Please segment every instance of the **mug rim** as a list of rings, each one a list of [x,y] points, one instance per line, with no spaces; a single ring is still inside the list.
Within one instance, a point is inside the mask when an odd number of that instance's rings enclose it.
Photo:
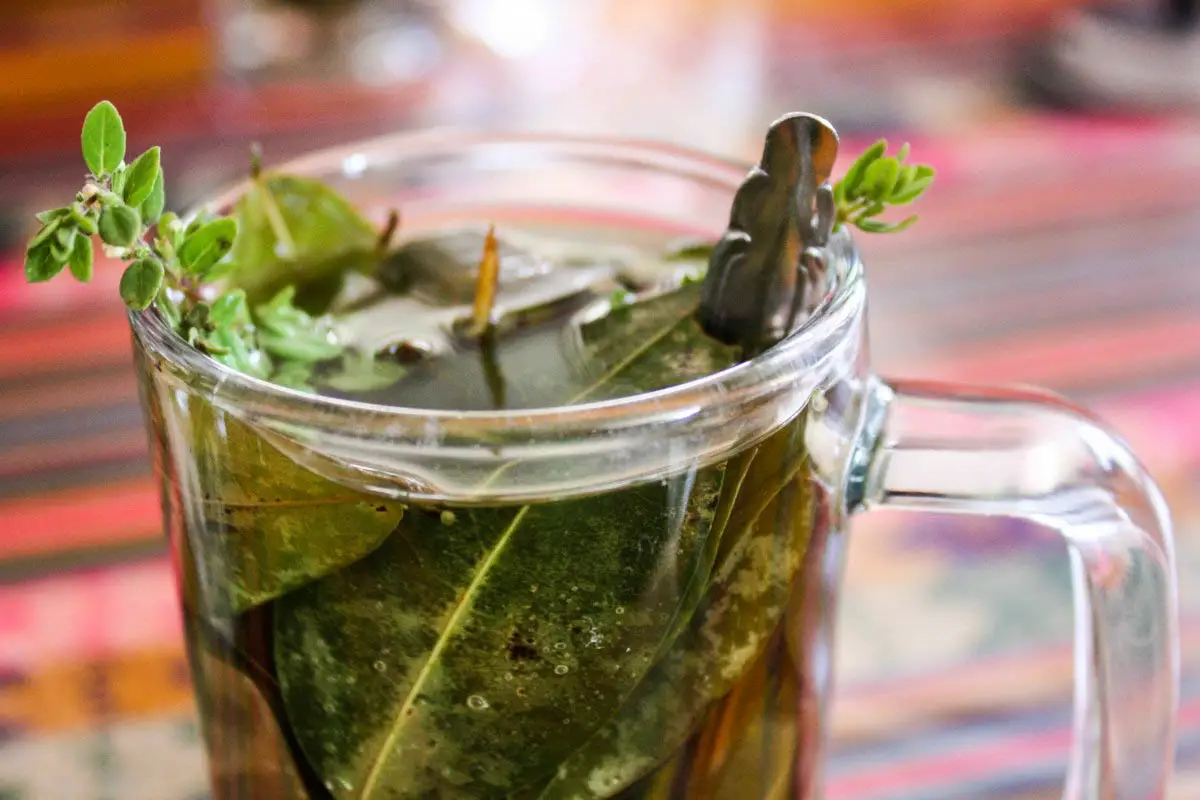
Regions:
[[[311,419],[336,420],[365,432],[375,431],[392,436],[436,427],[469,436],[497,429],[516,440],[538,439],[537,433],[586,421],[607,428],[635,429],[648,424],[681,420],[714,403],[736,403],[748,399],[748,391],[765,382],[775,384],[791,363],[816,365],[847,324],[860,315],[865,304],[865,279],[853,237],[847,232],[834,235],[844,244],[833,292],[800,327],[763,353],[724,370],[660,390],[611,399],[567,405],[498,410],[450,410],[395,406],[305,393],[239,372],[187,345],[152,308],[128,313],[137,344],[162,358],[192,390],[202,390],[276,419],[302,425]],[[353,156],[386,165],[443,151],[460,154],[471,148],[512,145],[554,148],[566,146],[578,151],[628,159],[645,166],[677,174],[683,179],[727,186],[731,196],[752,166],[696,149],[653,140],[564,134],[471,132],[446,127],[420,131],[394,133],[315,150],[271,168],[295,174],[329,173],[331,167]],[[226,187],[184,214],[185,221],[204,209],[227,208],[245,192],[251,181],[243,180]]]

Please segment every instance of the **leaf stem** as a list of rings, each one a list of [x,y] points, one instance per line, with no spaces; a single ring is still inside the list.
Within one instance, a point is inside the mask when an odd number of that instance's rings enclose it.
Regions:
[[[279,243],[290,256],[296,252],[296,245],[273,195],[264,180],[256,180],[261,195],[262,205],[269,224]]]

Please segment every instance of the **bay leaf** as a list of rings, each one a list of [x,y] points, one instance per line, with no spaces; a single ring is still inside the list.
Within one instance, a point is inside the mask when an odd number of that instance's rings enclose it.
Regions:
[[[720,548],[711,539],[725,471],[718,466],[594,497],[521,507],[454,509],[454,524],[445,527],[439,514],[413,512],[379,550],[352,566],[281,598],[277,606],[276,660],[284,703],[293,730],[316,770],[345,797],[504,797],[514,791],[534,794],[554,777],[559,765],[623,708],[640,679],[686,626],[690,606],[706,586]],[[737,352],[704,336],[690,319],[699,294],[666,295],[623,310],[625,318],[593,323],[582,331],[583,342],[604,372],[577,400],[648,391],[705,375],[734,363]],[[679,359],[680,336],[699,357]]]
[[[677,290],[624,306],[580,327],[584,364],[593,371],[594,382],[585,394],[588,400],[624,397],[679,384],[718,372],[738,362],[737,350],[706,335],[693,317],[700,297],[700,285],[688,284]]]
[[[804,426],[802,417],[763,442],[746,470],[719,544],[720,552],[709,585],[691,616],[690,623],[627,700],[620,712],[563,763],[540,797],[545,799],[607,797],[639,780],[668,759],[685,742],[713,702],[727,694],[766,648],[785,612],[793,585],[813,534],[814,488],[802,440]]]
[[[378,234],[372,225],[342,196],[320,181],[300,176],[265,173],[257,179],[239,200],[234,212],[238,222],[238,234],[226,263],[218,268],[231,287],[244,289],[252,306],[264,302],[289,285],[297,287],[297,305],[310,313],[320,313],[337,292],[346,269],[366,269],[373,265]]]
[[[394,530],[404,513],[403,504],[346,488],[296,464],[244,422],[215,408],[205,400],[194,396],[189,399],[190,443],[203,496],[202,507],[196,510],[192,548],[205,566],[199,573],[204,584],[206,606],[214,613],[238,613],[277,597],[359,559],[375,549]]]
[[[709,469],[596,497],[517,508],[459,508],[449,526],[434,512],[409,512],[396,534],[367,559],[281,598],[277,605],[276,660],[282,695],[292,729],[313,766],[341,797],[503,797],[515,787],[545,784],[565,758],[621,706],[636,677],[646,671],[674,629],[679,590],[659,584],[699,568],[719,492],[720,470]]]

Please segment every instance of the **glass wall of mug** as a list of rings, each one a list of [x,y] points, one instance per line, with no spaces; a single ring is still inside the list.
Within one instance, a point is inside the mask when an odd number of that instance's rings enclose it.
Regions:
[[[179,342],[151,312],[133,316],[137,358],[179,581],[189,655],[217,797],[817,797],[830,630],[844,503],[838,492],[860,416],[856,388],[865,290],[852,244],[838,240],[835,291],[820,314],[790,339],[750,363],[672,389],[605,403],[511,412],[417,412],[305,395],[230,372]],[[663,147],[558,139],[421,136],[389,139],[311,158],[288,167],[327,180],[375,218],[398,206],[409,232],[463,222],[557,230],[579,241],[657,248],[682,236],[719,236],[743,167]]]

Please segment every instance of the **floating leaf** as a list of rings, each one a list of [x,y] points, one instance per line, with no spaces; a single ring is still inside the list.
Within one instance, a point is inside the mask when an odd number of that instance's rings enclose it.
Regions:
[[[238,202],[235,213],[240,231],[231,253],[228,267],[223,270],[232,286],[245,289],[252,304],[263,302],[289,285],[304,286],[339,273],[348,268],[366,268],[374,263],[377,233],[368,221],[342,197],[320,181],[304,177],[281,175],[265,175],[257,179]],[[320,305],[302,304],[310,312]]]
[[[395,384],[405,376],[406,370],[402,365],[378,359],[371,354],[347,353],[338,370],[322,377],[320,383],[343,392],[352,393],[363,393],[387,388]]]
[[[344,350],[333,335],[330,321],[324,318],[316,319],[293,304],[296,291],[295,286],[289,286],[282,290],[268,302],[257,307],[254,314],[260,328],[259,339],[262,345],[271,355],[295,361],[314,363],[338,357]]]
[[[627,396],[709,375],[731,366],[739,360],[737,348],[725,345],[706,335],[693,317],[702,289],[699,284],[689,284],[676,291],[621,307],[581,328],[581,336],[585,350],[582,361],[594,373],[594,382],[583,395],[572,400],[613,398]]]
[[[260,604],[352,562],[372,551],[393,531],[404,512],[403,505],[348,489],[321,477],[287,457],[245,423],[194,396],[190,404],[192,438],[189,444],[206,497],[203,517],[209,522],[208,540],[198,551],[207,567],[200,571],[207,581],[210,607],[238,612]]]
[[[124,158],[126,145],[126,136],[121,117],[111,102],[106,100],[100,102],[90,110],[85,119],[81,137],[84,159],[92,173],[98,176],[104,173],[110,173],[116,170]]]

